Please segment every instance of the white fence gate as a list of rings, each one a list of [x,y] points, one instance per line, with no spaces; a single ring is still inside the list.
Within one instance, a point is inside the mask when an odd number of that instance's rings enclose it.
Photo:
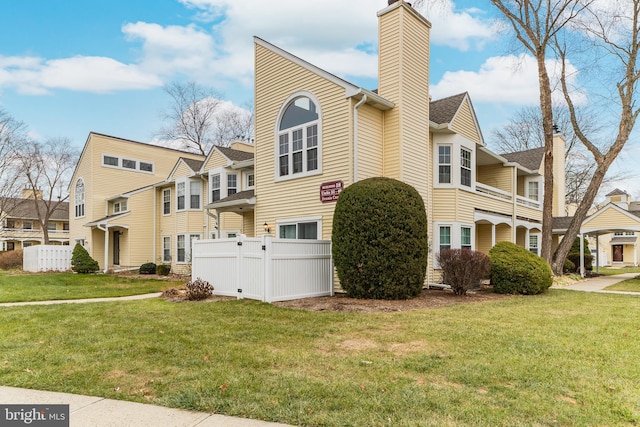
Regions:
[[[23,270],[31,272],[54,271],[66,271],[71,269],[71,265],[72,247],[63,245],[34,245],[24,249],[23,254]]]
[[[192,253],[192,279],[200,278],[212,284],[214,288],[214,294],[254,299],[269,302],[297,299],[309,297],[333,295],[333,267],[330,241],[281,239],[273,239],[270,235],[259,238],[251,238],[241,235],[234,239],[198,240],[193,242]]]

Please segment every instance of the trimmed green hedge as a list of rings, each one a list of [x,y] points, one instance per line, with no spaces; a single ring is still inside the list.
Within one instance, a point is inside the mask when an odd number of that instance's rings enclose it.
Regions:
[[[86,274],[95,272],[99,270],[99,265],[97,261],[92,258],[84,247],[78,243],[75,246],[72,252],[71,264],[71,268],[74,272]]]
[[[332,249],[335,265],[342,288],[350,297],[376,299],[407,299],[415,297],[421,293],[426,274],[428,250],[427,219],[424,203],[419,193],[409,185],[394,179],[377,177],[363,180],[349,186],[342,191],[337,202],[333,220]]]
[[[530,295],[543,293],[551,286],[553,279],[551,268],[543,259],[522,247],[510,242],[499,242],[490,250],[489,254],[491,265],[490,280],[495,292],[506,294],[519,294]]]

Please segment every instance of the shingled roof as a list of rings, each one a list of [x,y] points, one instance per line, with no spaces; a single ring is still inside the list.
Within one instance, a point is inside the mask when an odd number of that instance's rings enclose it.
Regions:
[[[540,169],[544,156],[545,151],[544,147],[539,147],[541,148],[536,148],[518,152],[500,154],[509,161],[517,163],[526,168],[532,171],[535,171]]]
[[[35,204],[33,199],[9,198],[3,198],[1,206],[9,218],[30,219],[37,220],[38,216]],[[52,220],[60,220],[64,221],[69,219],[69,202],[61,202],[53,213],[50,218]],[[37,200],[41,212],[46,212],[47,209],[44,200]]]
[[[204,161],[198,160],[182,157],[179,158],[184,161],[193,171],[199,171],[200,169],[204,163]]]
[[[467,92],[466,92],[445,98],[433,101],[430,103],[429,120],[437,124],[450,123],[459,109],[461,104],[467,95]]]
[[[250,160],[254,158],[254,154],[252,153],[234,149],[226,147],[216,147],[222,154],[232,161],[243,161]]]

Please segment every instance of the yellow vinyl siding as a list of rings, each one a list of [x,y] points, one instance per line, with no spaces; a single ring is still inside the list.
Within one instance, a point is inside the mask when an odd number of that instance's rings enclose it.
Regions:
[[[488,253],[492,246],[492,224],[476,224],[476,250],[483,253],[488,254]]]
[[[636,227],[640,225],[640,221],[630,217],[618,211],[614,208],[608,207],[606,211],[583,223],[582,228],[587,230],[598,229],[620,229],[626,226],[631,226]]]
[[[383,141],[383,113],[376,109],[367,105],[362,105],[358,111],[359,116],[358,137],[358,179],[362,180],[367,178],[383,176],[384,172],[383,167],[384,154],[383,150],[384,146]]]
[[[126,223],[129,227],[120,238],[120,265],[125,266],[136,267],[147,262],[159,262],[155,259],[154,236],[154,224],[152,220],[153,216],[154,196],[155,190],[151,187],[150,189],[133,195],[128,199],[128,208],[131,213],[116,223]],[[110,254],[109,258],[111,263],[113,254]],[[112,232],[109,238],[112,239]]]
[[[212,169],[221,168],[227,166],[228,159],[219,153],[220,152],[215,151],[211,155],[207,160],[203,168],[205,172]]]
[[[451,129],[455,132],[478,144],[482,144],[482,138],[478,131],[478,129],[468,98],[460,107],[451,125]]]
[[[476,169],[476,180],[478,183],[493,187],[511,194],[513,190],[513,169],[509,167],[505,167],[500,164],[493,165],[481,166]]]
[[[260,142],[256,146],[255,169],[257,207],[255,218],[256,230],[266,222],[271,225],[272,234],[276,234],[275,221],[277,220],[315,216],[321,216],[323,225],[322,238],[329,238],[335,203],[320,203],[320,184],[329,181],[342,180],[346,186],[350,184],[352,175],[352,144],[351,103],[344,97],[344,89],[256,43],[256,77],[255,86],[256,140]],[[279,112],[288,98],[302,88],[311,93],[317,98],[319,103],[322,150],[320,154],[322,174],[275,182],[276,151],[276,124]]]
[[[428,83],[429,69],[429,23],[411,8],[403,4],[380,15],[379,94],[395,103],[396,107],[385,113],[385,160],[384,170],[385,176],[399,179],[415,187],[425,200],[430,189],[426,177],[430,157],[428,117],[429,97]]]

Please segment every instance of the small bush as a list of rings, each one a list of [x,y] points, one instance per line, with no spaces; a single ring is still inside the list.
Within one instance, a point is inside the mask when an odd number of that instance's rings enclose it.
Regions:
[[[8,270],[11,269],[22,269],[23,265],[23,250],[11,250],[13,251],[0,252],[0,269]]]
[[[566,273],[573,273],[576,271],[576,267],[574,263],[570,260],[567,258],[565,261],[563,268],[563,271]]]
[[[483,253],[466,249],[448,249],[440,251],[436,257],[442,271],[442,279],[443,283],[450,285],[455,295],[465,295],[468,290],[479,287],[481,280],[489,277],[490,265],[489,257]]]
[[[415,188],[398,180],[387,178],[369,178],[352,184],[342,191],[337,202],[333,219],[332,250],[335,265],[342,289],[351,297],[373,299],[408,299],[421,294],[427,269],[428,249],[427,219],[423,199]]]
[[[576,253],[571,253],[567,255],[566,261],[573,263],[574,267],[573,271],[575,272],[579,270],[580,266],[580,252]],[[594,256],[585,253],[583,257],[584,261],[585,270],[589,271],[593,271],[593,262]]]
[[[212,285],[208,282],[199,278],[191,281],[186,284],[186,295],[189,300],[202,300],[207,298],[212,294],[214,289]]]
[[[171,265],[169,264],[158,264],[156,268],[156,273],[159,275],[166,276],[170,274],[171,269]]]
[[[83,273],[83,274],[95,272],[99,270],[99,265],[97,261],[92,258],[84,247],[78,243],[75,246],[72,252],[71,265],[72,270],[78,273]]]
[[[551,285],[553,281],[552,272],[549,266],[543,259],[522,247],[510,242],[499,242],[490,250],[489,254],[491,265],[490,280],[495,292],[506,294],[517,294],[530,295],[545,292]]]
[[[140,266],[139,271],[140,274],[156,274],[156,272],[157,268],[155,263],[150,262],[144,264]]]

